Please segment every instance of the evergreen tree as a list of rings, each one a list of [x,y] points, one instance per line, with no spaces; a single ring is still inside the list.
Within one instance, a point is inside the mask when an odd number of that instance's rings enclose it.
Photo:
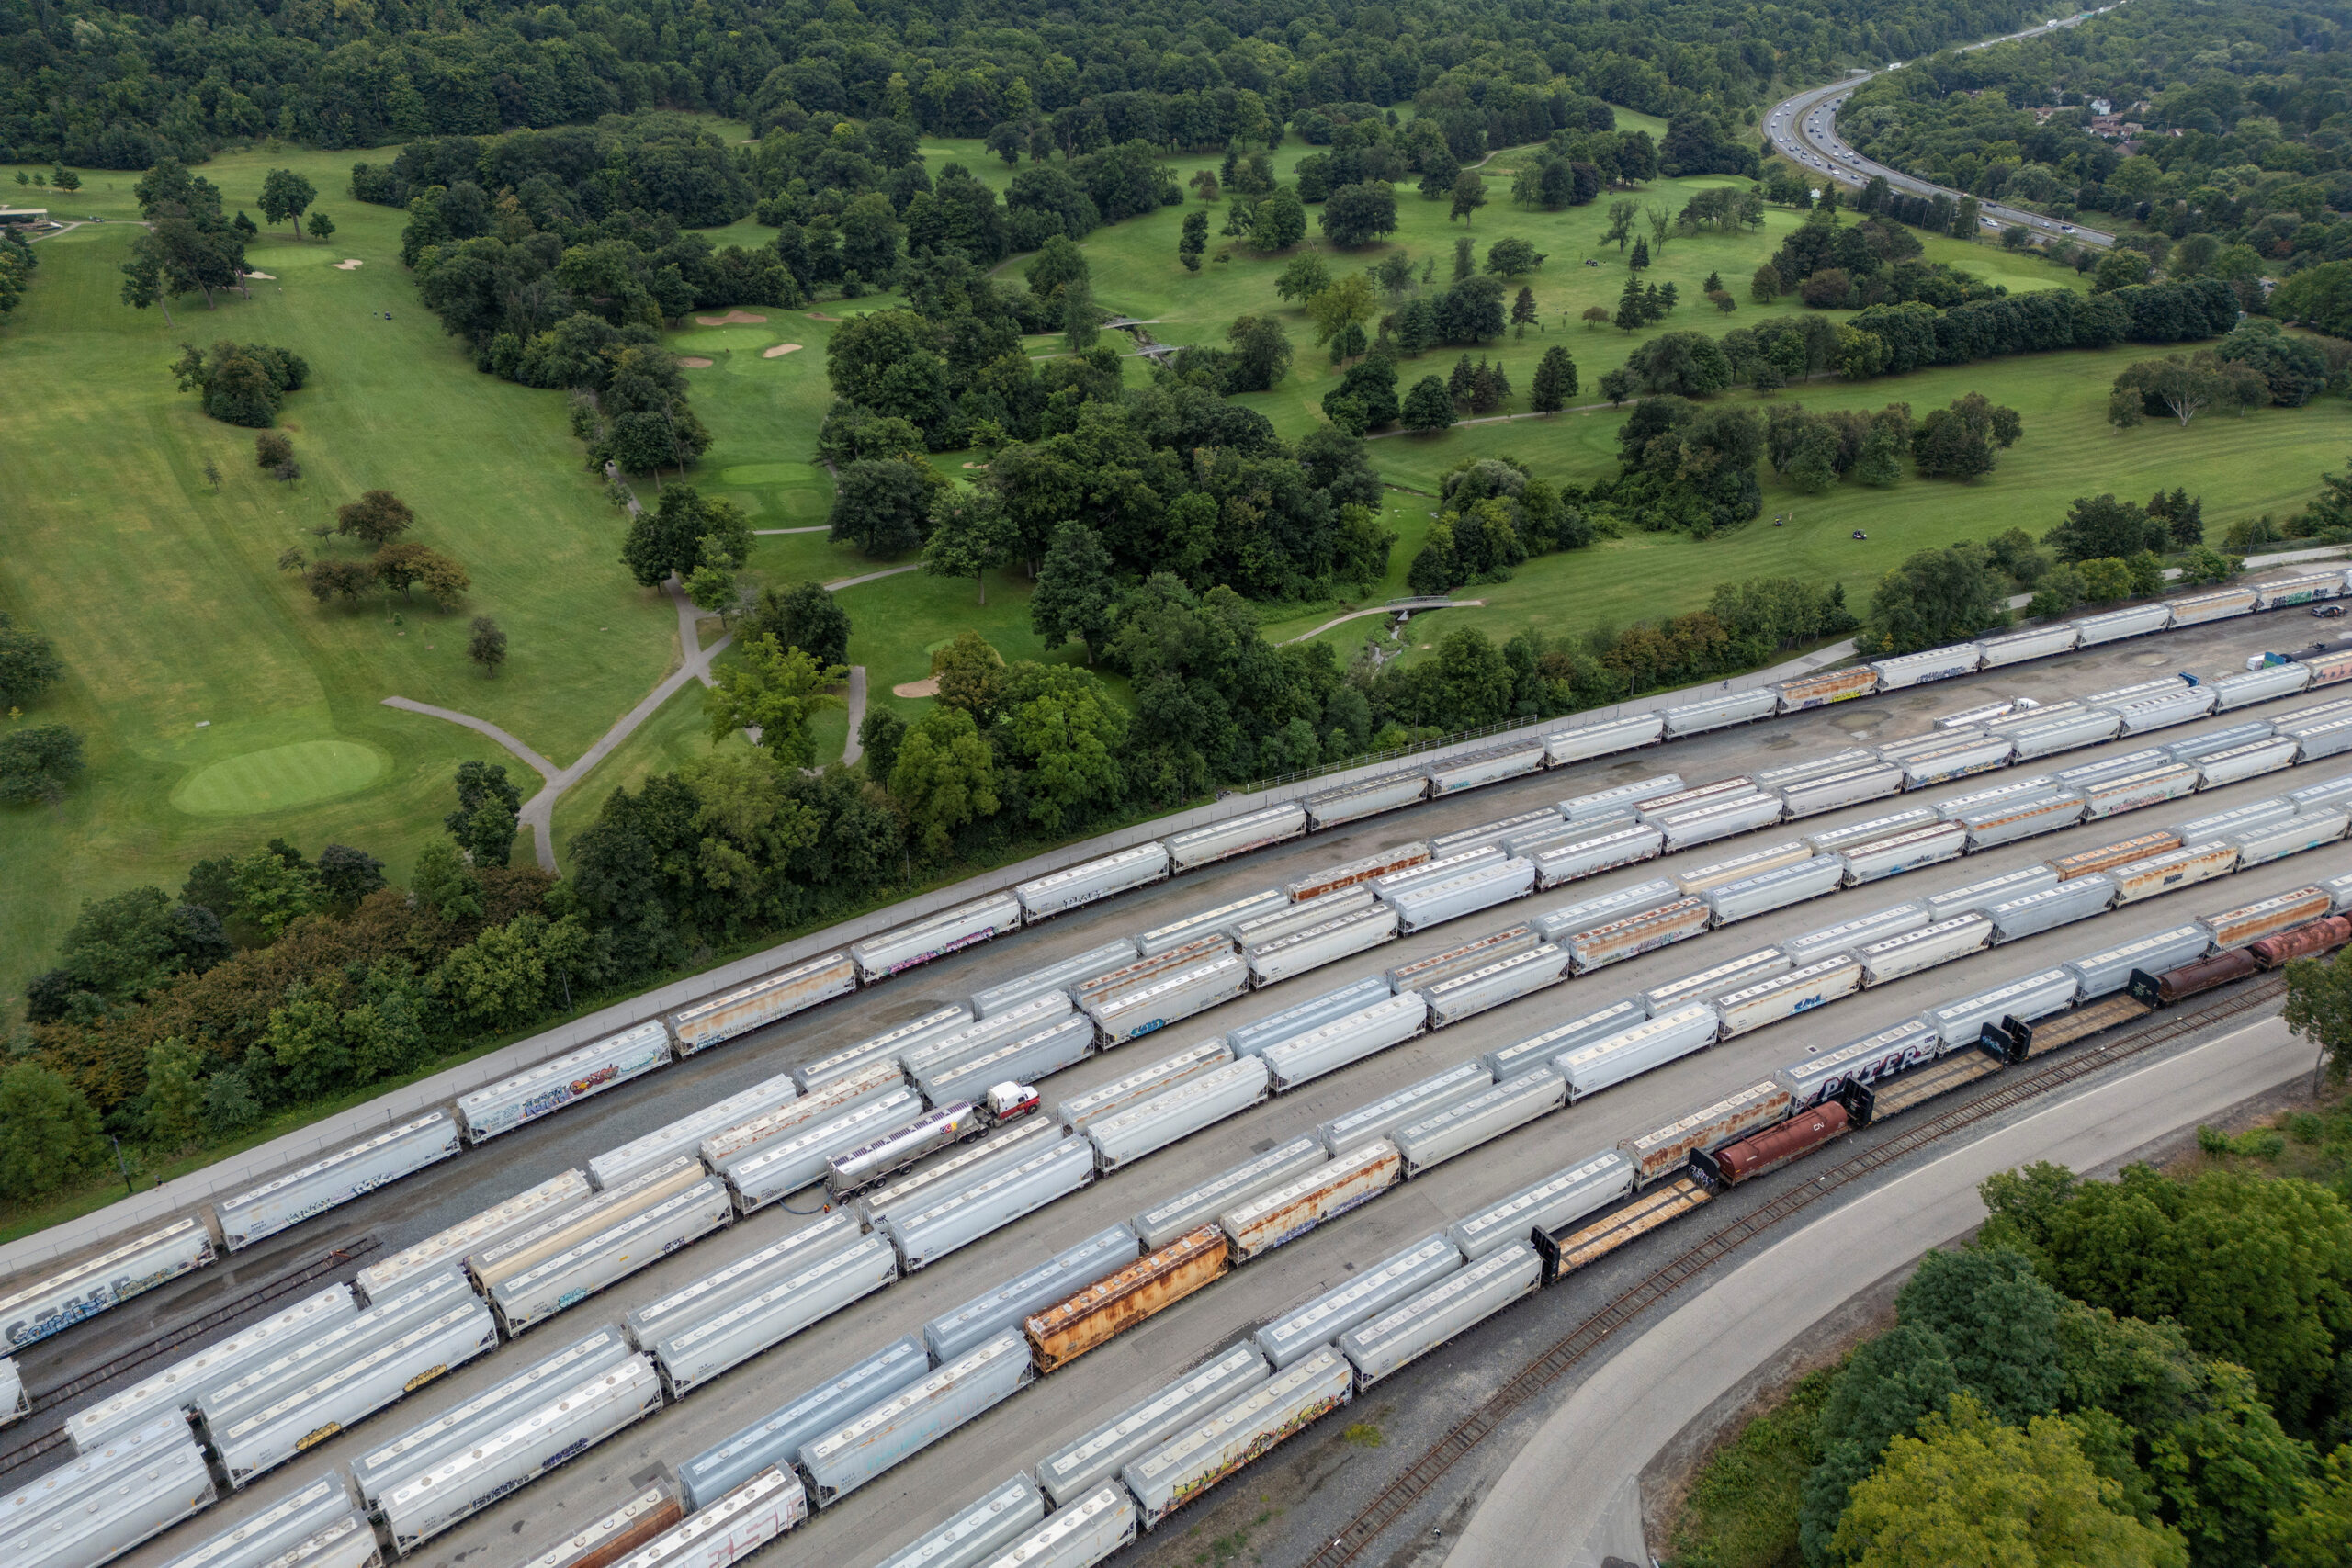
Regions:
[[[1566,406],[1566,399],[1577,394],[1578,388],[1577,370],[1568,351],[1563,345],[1554,345],[1545,351],[1535,372],[1531,392],[1531,407],[1536,412],[1556,412]]]

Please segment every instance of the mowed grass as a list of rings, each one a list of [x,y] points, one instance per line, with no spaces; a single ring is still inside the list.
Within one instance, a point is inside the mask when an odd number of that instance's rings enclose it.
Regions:
[[[61,807],[0,809],[0,1003],[47,961],[82,900],[147,882],[176,889],[193,861],[285,837],[312,853],[329,840],[359,844],[402,875],[449,806],[449,774],[466,758],[523,765],[471,730],[380,705],[391,694],[480,715],[560,762],[579,754],[675,662],[674,611],[631,581],[616,558],[625,525],[582,467],[562,397],[481,376],[424,310],[397,257],[402,214],[345,195],[349,165],[367,152],[224,155],[199,171],[250,213],[269,166],[297,167],[315,184],[338,231],[326,245],[266,232],[250,250],[253,297],[175,300],[172,321],[118,300],[135,218],[131,175],[91,173],[81,193],[46,196],[54,215],[110,220],[39,243],[37,281],[0,328],[12,396],[0,404],[0,502],[11,523],[0,566],[0,607],[56,643],[69,679],[17,723],[64,722],[86,738],[86,779]],[[283,549],[359,558],[356,543],[311,536],[339,504],[378,485],[399,492],[418,514],[413,537],[458,558],[473,577],[466,604],[447,614],[421,599],[322,609],[277,559]],[[224,339],[280,344],[310,360],[313,378],[283,412],[305,475],[289,488],[255,468],[251,431],[209,421],[167,372],[181,343]],[[475,614],[492,615],[509,635],[510,659],[493,680],[465,660],[466,626]],[[223,476],[217,491],[203,478],[208,459]]]

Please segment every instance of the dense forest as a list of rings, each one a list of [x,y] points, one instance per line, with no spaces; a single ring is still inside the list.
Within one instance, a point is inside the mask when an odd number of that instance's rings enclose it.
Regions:
[[[362,5],[209,0],[205,5],[77,5],[7,0],[0,7],[0,160],[143,170],[166,154],[193,161],[225,144],[267,137],[333,148],[574,124],[649,108],[707,110],[750,121],[755,135],[808,113],[894,119],[933,134],[978,137],[1004,125],[1034,123],[1071,152],[1133,140],[1205,146],[1289,121],[1311,140],[1337,106],[1417,103],[1445,115],[1450,136],[1525,141],[1555,129],[1555,77],[1614,103],[1659,116],[1752,108],[1776,78],[1812,79],[1852,60],[1903,58],[2012,28],[2035,13],[2018,0],[1796,1],[1762,13],[1722,0],[1508,6],[1449,0],[1430,6],[1278,0],[1215,9],[1180,0],[1036,9],[996,0],[976,6],[859,7],[852,0],[710,1],[600,0],[568,8],[488,0],[461,8],[394,0]]]
[[[1898,168],[1977,196],[2035,207],[2063,220],[2104,213],[2146,224],[2154,233],[2125,237],[2176,276],[2210,275],[2235,280],[2352,256],[2352,6],[2328,0],[2290,9],[2250,0],[2139,0],[2084,25],[1988,50],[1943,52],[1872,79],[1838,112],[1838,129],[1857,150]],[[2112,119],[2094,128],[2094,99],[2106,103]]]

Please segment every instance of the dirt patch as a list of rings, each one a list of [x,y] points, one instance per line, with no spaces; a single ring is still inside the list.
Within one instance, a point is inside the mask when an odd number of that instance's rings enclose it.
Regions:
[[[843,319],[814,310],[807,312],[808,319],[826,322],[840,323]]]
[[[985,471],[989,468],[989,464],[967,462],[961,465],[962,468],[975,470]]]
[[[708,358],[696,356],[682,356],[676,362],[681,367],[694,369],[712,367],[714,361]]]
[[[248,279],[272,281],[277,281],[276,276],[263,272],[250,271],[242,275]]]
[[[893,694],[903,699],[913,699],[937,696],[938,683],[936,678],[927,678],[920,681],[900,683],[892,687]]]
[[[804,345],[795,343],[782,343],[771,346],[763,351],[763,357],[766,359],[775,359],[801,350]]]
[[[360,259],[345,259],[334,265],[336,270],[356,270],[364,265]]]
[[[736,324],[764,324],[768,318],[762,315],[733,309],[722,316],[699,315],[695,318],[698,324],[707,327],[717,327]]]

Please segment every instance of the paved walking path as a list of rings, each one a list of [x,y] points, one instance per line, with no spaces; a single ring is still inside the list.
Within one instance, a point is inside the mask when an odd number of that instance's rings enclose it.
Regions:
[[[1285,640],[1281,646],[1305,641],[1353,619],[1394,614],[1402,611],[1416,611],[1466,607],[1483,607],[1487,602],[1482,599],[1464,600],[1429,598],[1403,602],[1350,612],[1328,621],[1309,631]]]
[[[2091,1171],[2312,1070],[2312,1050],[2274,1016],[2033,1110],[1838,1207],[1738,1267],[1627,1343],[1573,1391],[1500,1472],[1445,1559],[1446,1568],[1597,1568],[1608,1555],[1650,1562],[1641,1538],[1636,1478],[1649,1460],[1716,1402],[1851,1297],[1978,1224],[1986,1215],[1976,1188],[1986,1176],[2041,1159]]]
[[[922,570],[921,563],[914,563],[826,582],[823,586],[831,592],[897,575]]]
[[[842,759],[843,764],[854,764],[862,758],[863,750],[860,731],[865,714],[867,699],[867,673],[865,666],[851,666],[849,671],[847,699],[847,730]]]
[[[752,534],[759,536],[769,536],[824,533],[829,531],[830,525],[820,525],[811,526],[752,530]]]

